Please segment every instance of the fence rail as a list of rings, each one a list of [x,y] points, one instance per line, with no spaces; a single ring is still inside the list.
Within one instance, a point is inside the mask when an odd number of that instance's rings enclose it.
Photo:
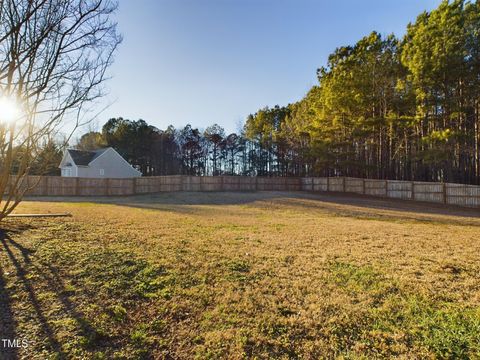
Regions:
[[[294,191],[337,192],[354,193],[375,196],[455,205],[480,208],[480,186],[446,183],[388,180],[380,180],[343,177],[309,177],[301,178],[267,177],[223,176],[207,176],[203,177],[175,175],[171,176],[144,177],[125,179],[50,177],[29,176],[21,179],[20,186],[27,190],[26,195],[47,196],[103,196],[144,194],[162,192],[187,191]],[[12,176],[10,180],[10,185],[16,178]]]

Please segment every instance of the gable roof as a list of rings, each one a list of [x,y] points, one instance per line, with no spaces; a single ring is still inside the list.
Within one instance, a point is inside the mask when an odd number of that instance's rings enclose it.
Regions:
[[[100,149],[92,151],[87,151],[71,149],[67,149],[67,150],[74,162],[77,166],[87,166],[94,160],[102,154],[107,150],[110,148],[103,148],[105,149]]]

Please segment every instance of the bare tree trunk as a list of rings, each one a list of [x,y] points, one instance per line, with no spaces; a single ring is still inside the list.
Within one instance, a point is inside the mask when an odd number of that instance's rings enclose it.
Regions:
[[[103,95],[102,83],[107,79],[106,71],[113,60],[113,54],[121,40],[116,30],[116,24],[110,21],[110,17],[117,7],[117,2],[108,0],[37,0],[27,1],[5,0],[0,2],[0,99],[16,107],[17,113],[14,119],[0,119],[0,194],[6,194],[0,205],[0,220],[13,211],[23,197],[29,186],[25,181],[34,158],[43,139],[54,135],[66,116],[75,119],[74,128],[87,121],[88,105]],[[10,181],[10,178],[15,163],[16,176]]]

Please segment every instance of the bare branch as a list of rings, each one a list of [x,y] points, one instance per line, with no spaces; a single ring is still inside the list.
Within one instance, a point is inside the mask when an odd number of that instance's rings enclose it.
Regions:
[[[86,103],[92,102],[104,95],[103,83],[108,79],[107,70],[113,61],[113,55],[122,39],[118,33],[116,23],[110,18],[117,8],[116,0],[0,0],[0,96],[14,98],[19,102],[23,117],[11,126],[4,125],[0,118],[0,191],[4,194],[8,191],[4,204],[0,208],[0,219],[12,211],[20,201],[28,187],[24,183],[32,162],[43,140],[49,137],[69,117],[75,120],[77,127],[88,112]],[[9,178],[13,171],[16,175],[10,182]]]

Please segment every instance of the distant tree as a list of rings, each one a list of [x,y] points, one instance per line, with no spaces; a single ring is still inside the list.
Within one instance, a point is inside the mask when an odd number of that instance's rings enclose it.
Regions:
[[[179,174],[181,171],[180,149],[176,141],[176,131],[173,126],[169,126],[165,131],[161,131],[157,133],[154,139],[152,150],[152,157],[153,161],[154,175],[172,175]]]
[[[414,24],[409,25],[403,44],[401,60],[408,70],[409,79],[415,92],[417,123],[414,128],[415,137],[420,138],[416,157],[419,161],[418,175],[427,180],[470,181],[480,178],[478,141],[480,137],[478,101],[479,97],[480,59],[479,55],[480,45],[478,38],[480,30],[480,2],[468,3],[464,1],[444,2],[434,11],[421,14]]]
[[[103,125],[102,130],[102,136],[108,146],[115,148],[123,157],[131,156],[132,151],[131,146],[134,141],[134,134],[132,130],[131,121],[120,117],[118,118],[111,118]]]
[[[237,158],[239,153],[243,150],[243,145],[240,140],[241,140],[239,136],[235,133],[231,133],[226,137],[225,142],[225,160],[228,165],[230,175],[235,175],[236,171],[236,167],[238,162]]]
[[[204,133],[205,140],[207,141],[208,151],[210,155],[210,159],[212,163],[212,175],[215,176],[219,174],[218,164],[219,158],[223,149],[225,144],[224,140],[225,136],[225,131],[222,127],[215,123],[214,125],[207,127]]]
[[[62,142],[56,141],[52,139],[48,139],[41,148],[39,152],[35,156],[31,166],[30,174],[34,175],[38,175],[59,176],[60,172],[59,165],[62,159],[63,155],[62,146]]]
[[[205,150],[202,144],[202,137],[200,131],[191,127],[191,125],[187,125],[178,132],[178,139],[181,155],[183,169],[183,173],[189,175],[201,175],[204,171],[204,164],[203,160],[205,155]]]
[[[101,132],[90,131],[83,135],[82,135],[75,146],[75,148],[79,149],[80,150],[94,150],[102,148],[106,146],[107,146],[107,144]]]
[[[264,108],[259,110],[253,115],[249,115],[245,124],[245,133],[246,137],[257,145],[254,156],[258,176],[259,175],[272,175],[278,173],[278,156],[276,139],[279,138],[282,125],[289,111],[287,107],[276,106],[273,108]]]
[[[109,119],[102,129],[102,136],[105,141],[107,146],[110,146],[117,150],[122,156],[145,175],[153,175],[155,171],[154,166],[154,144],[160,134],[160,130],[153,126],[149,125],[146,121],[142,120],[133,121],[126,119],[120,118]]]

